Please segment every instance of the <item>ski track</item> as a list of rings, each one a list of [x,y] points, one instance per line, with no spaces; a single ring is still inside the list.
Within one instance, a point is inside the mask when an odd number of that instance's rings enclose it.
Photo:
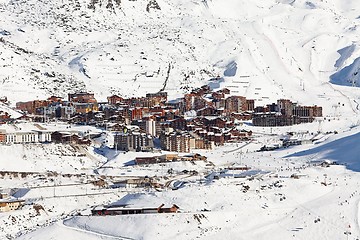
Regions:
[[[110,239],[127,240],[133,240],[135,239],[119,236],[115,236],[107,234],[101,233],[99,233],[93,230],[83,229],[66,225],[64,222],[65,220],[58,223],[57,224],[58,226],[72,230],[84,233],[93,235],[98,236],[102,239]]]

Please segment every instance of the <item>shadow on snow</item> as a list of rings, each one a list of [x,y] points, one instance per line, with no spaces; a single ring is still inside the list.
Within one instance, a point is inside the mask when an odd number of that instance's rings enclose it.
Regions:
[[[326,159],[334,161],[340,164],[344,165],[349,169],[360,173],[360,133],[356,133],[356,134],[339,139],[322,145],[314,148],[286,156],[287,157],[303,157],[316,154],[321,154],[321,158],[325,160]]]

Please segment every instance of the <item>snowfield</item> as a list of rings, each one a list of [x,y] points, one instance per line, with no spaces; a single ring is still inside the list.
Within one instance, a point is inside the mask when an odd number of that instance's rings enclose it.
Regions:
[[[17,196],[26,199],[25,205],[17,211],[0,214],[0,239],[146,239],[360,239],[359,211],[360,195],[360,147],[360,76],[359,72],[360,62],[360,2],[348,0],[255,0],[98,0],[49,1],[41,0],[0,0],[0,97],[7,96],[12,107],[16,102],[47,98],[51,95],[66,97],[68,93],[79,91],[92,91],[100,102],[112,94],[128,97],[166,90],[172,100],[206,83],[215,88],[229,88],[232,94],[254,99],[257,106],[269,104],[283,97],[303,105],[322,105],[324,118],[308,124],[274,128],[255,127],[245,121],[239,128],[252,131],[255,137],[252,141],[218,147],[212,151],[196,151],[208,158],[207,162],[176,162],[137,166],[131,164],[137,156],[159,155],[166,153],[121,153],[99,144],[88,147],[52,144],[0,145],[0,190],[17,189]],[[124,204],[133,207],[155,207],[175,204],[181,208],[178,214],[144,214],[117,216],[90,216],[90,210],[95,206],[113,203]],[[150,177],[170,187],[160,190],[145,188],[115,188],[97,186],[96,182],[102,180],[107,186],[127,178],[141,178]],[[259,152],[260,147],[276,145],[291,132],[295,138],[314,142],[270,151]],[[78,127],[52,123],[42,126],[49,130],[73,130],[99,134],[103,130],[87,127]],[[6,111],[14,118],[21,114],[1,103],[0,111]],[[248,166],[250,171],[224,170],[234,166]],[[323,163],[336,162],[328,167],[319,166]],[[22,124],[24,130],[35,126]],[[12,125],[5,125],[11,131]]]
[[[224,237],[242,239],[319,239],[342,239],[347,237],[343,232],[350,231],[354,240],[360,236],[358,221],[359,217],[359,164],[356,160],[360,151],[355,147],[359,140],[359,127],[349,130],[341,130],[338,134],[328,133],[320,137],[326,139],[314,144],[300,145],[267,152],[257,152],[260,146],[274,142],[279,135],[267,134],[248,144],[229,144],[212,152],[206,151],[201,152],[216,166],[210,169],[201,162],[193,164],[181,163],[173,163],[138,166],[124,166],[128,161],[137,155],[133,153],[114,155],[97,170],[104,176],[163,176],[171,168],[175,171],[174,179],[184,182],[178,190],[166,189],[160,192],[133,188],[103,189],[94,187],[86,181],[79,182],[76,177],[55,179],[55,182],[44,184],[41,180],[17,179],[5,179],[1,181],[2,185],[9,187],[15,183],[19,186],[27,186],[31,190],[24,196],[30,199],[38,199],[36,203],[41,205],[46,209],[39,216],[35,215],[31,205],[27,205],[20,210],[13,213],[17,222],[22,218],[28,218],[32,220],[13,225],[8,221],[10,213],[0,215],[0,220],[12,226],[4,230],[4,235],[15,236],[19,239],[61,239],[64,235],[83,239],[218,239]],[[167,206],[174,204],[180,206],[180,212],[173,214],[145,214],[114,216],[90,216],[90,210],[93,206],[110,203],[120,205],[124,204],[130,207],[157,207],[163,203]],[[218,179],[213,179],[207,172],[231,166],[245,166],[253,168],[248,173],[231,169]],[[199,171],[198,175],[179,175],[175,174],[185,169]],[[340,163],[324,168],[318,164],[326,160]],[[42,188],[33,188],[36,184],[46,185]],[[233,178],[241,173],[246,177]],[[285,130],[276,127],[276,131]],[[167,175],[170,181],[172,175]]]

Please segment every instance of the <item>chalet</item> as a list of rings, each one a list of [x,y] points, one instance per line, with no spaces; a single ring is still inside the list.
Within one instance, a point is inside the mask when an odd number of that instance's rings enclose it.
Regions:
[[[245,112],[241,113],[231,113],[230,117],[232,118],[232,121],[234,121],[234,119],[242,121],[247,121],[252,119],[252,114],[248,112]]]
[[[179,117],[179,111],[178,109],[170,108],[166,108],[165,111],[165,116],[164,114],[165,119],[170,120],[174,119],[178,117]]]
[[[81,92],[78,93],[68,94],[68,100],[69,102],[78,103],[97,103],[96,99],[95,98],[93,93]]]
[[[63,98],[62,97],[52,96],[47,99],[49,102],[55,102],[62,103],[63,102]]]
[[[126,128],[124,124],[114,123],[107,123],[106,126],[106,130],[113,132],[124,132],[125,127]]]
[[[224,145],[225,142],[225,138],[223,134],[217,133],[215,134],[214,135],[213,141],[215,142],[215,145]]]
[[[135,163],[136,165],[149,164],[153,164],[159,162],[158,158],[156,157],[136,157],[135,159]]]
[[[178,154],[163,154],[165,155],[161,155],[159,158],[160,160],[164,162],[169,161],[175,161],[179,159],[179,158]]]
[[[119,215],[138,214],[145,214],[166,213],[174,213],[178,212],[179,207],[178,206],[174,204],[170,207],[164,207],[164,204],[161,204],[159,207],[155,208],[131,208],[124,206],[116,207],[108,207],[98,206],[92,209],[91,211],[93,216],[110,215]]]
[[[205,156],[203,156],[197,153],[193,153],[195,154],[189,154],[182,156],[181,155],[181,160],[184,161],[206,161],[207,159],[207,157]]]
[[[99,107],[99,111],[101,111],[104,115],[104,119],[109,121],[112,122],[121,123],[125,123],[129,124],[129,110],[127,107],[127,106],[120,107],[104,106],[104,105]]]
[[[209,126],[208,129],[208,131],[216,133],[223,133],[223,128],[220,128],[216,126]]]
[[[244,131],[246,130],[238,131],[237,129],[233,129],[229,131],[230,137],[230,139],[228,140],[235,142],[243,140],[248,140],[252,135],[252,131]]]
[[[0,199],[6,199],[10,197],[10,192],[12,191],[7,190],[9,191],[4,191],[0,190],[1,191],[0,194]]]
[[[216,116],[207,116],[203,118],[203,122],[205,126],[209,127],[213,127],[224,128],[226,127],[227,121],[224,119],[220,117]]]
[[[23,205],[25,201],[23,200],[12,198],[6,198],[4,199],[0,199],[0,212],[6,212],[13,211],[18,209]]]
[[[84,102],[86,103],[80,102],[73,102],[72,105],[75,109],[76,113],[82,113],[97,112],[98,110],[98,106],[97,102]]]
[[[164,204],[162,204],[157,208],[157,212],[160,213],[174,213],[178,212],[179,207],[178,206],[174,204],[170,207],[165,207],[164,209]]]
[[[113,96],[107,97],[107,99],[109,104],[114,105],[124,102],[124,98],[121,97],[116,95],[111,95]]]
[[[211,95],[214,100],[218,100],[223,99],[225,98],[225,94],[223,92],[219,91],[215,92],[214,91]]]
[[[45,100],[33,100],[35,101],[21,102],[17,102],[16,104],[16,108],[22,111],[26,112],[30,114],[34,114],[36,113],[36,109],[41,108],[47,107],[50,103],[49,101]]]
[[[211,93],[211,91],[210,86],[206,85],[204,85],[199,88],[194,89],[191,91],[191,95],[192,94],[199,96],[203,96],[203,95]]]
[[[196,111],[196,115],[199,116],[211,116],[218,115],[218,110],[211,106],[205,106],[205,107]]]
[[[157,105],[163,104],[167,102],[167,92],[158,92],[156,93],[148,93],[146,94],[146,98],[152,98],[156,106]]]
[[[70,144],[88,145],[92,142],[88,139],[85,139],[79,136],[77,133],[73,132],[62,132],[56,131],[51,134],[52,141],[55,143]]]
[[[10,115],[9,116],[8,112],[2,111],[0,109],[0,124],[6,123],[7,122],[11,120]]]

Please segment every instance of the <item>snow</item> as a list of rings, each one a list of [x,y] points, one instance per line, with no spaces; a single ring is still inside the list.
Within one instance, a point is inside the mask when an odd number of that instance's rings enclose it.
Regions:
[[[104,101],[108,95],[117,94],[124,97],[141,96],[164,88],[172,101],[195,87],[210,83],[212,89],[228,87],[233,95],[241,95],[255,100],[256,105],[265,105],[284,97],[303,105],[317,105],[323,107],[324,118],[317,119],[313,123],[273,128],[256,127],[244,122],[239,128],[253,131],[254,140],[245,143],[227,144],[212,151],[200,150],[196,152],[207,157],[209,162],[175,162],[136,166],[130,165],[135,157],[159,155],[166,153],[123,153],[111,149],[111,135],[107,146],[102,145],[103,135],[92,148],[52,144],[0,145],[1,171],[28,172],[28,176],[3,175],[0,180],[0,189],[20,188],[19,195],[28,201],[22,209],[9,213],[0,213],[0,238],[40,239],[174,239],[346,239],[344,232],[351,231],[350,239],[360,238],[359,222],[359,158],[359,75],[359,2],[347,0],[319,1],[293,0],[259,0],[255,1],[235,0],[157,0],[161,10],[146,11],[147,1],[121,1],[121,7],[108,10],[103,1],[90,10],[87,1],[14,1],[0,0],[0,66],[0,96],[7,96],[12,106],[18,101],[45,99],[53,94],[65,97],[67,93],[79,90],[94,92],[97,100]],[[149,214],[114,216],[87,216],[92,207],[121,201],[134,207],[178,204],[181,213],[171,214]],[[177,190],[164,189],[160,192],[150,189],[123,188],[113,189],[96,187],[90,182],[103,177],[109,184],[126,178],[151,177],[170,186],[182,183]],[[275,146],[289,132],[295,133],[294,138],[315,140],[313,144],[299,145],[267,152],[257,152],[263,146]],[[102,130],[86,126],[79,127],[60,123],[49,123],[40,125],[48,131],[77,131],[83,133],[101,133]],[[230,170],[216,179],[204,178],[216,174],[231,166],[251,166],[249,173]],[[33,124],[18,122],[17,127],[25,131],[39,129]],[[0,111],[7,111],[16,119],[20,114],[1,103]],[[313,166],[318,163],[331,160],[339,164],[328,167]],[[37,215],[32,203],[40,204],[46,210]],[[16,130],[13,124],[0,126],[7,131]],[[198,172],[198,175],[184,174],[184,170]],[[59,177],[46,175],[57,172]]]
[[[206,156],[215,166],[208,168],[207,163],[199,161],[194,164],[182,162],[136,166],[126,166],[126,162],[138,156],[150,156],[155,154],[147,153],[119,153],[111,158],[97,170],[102,176],[142,177],[155,175],[159,178],[166,175],[168,179],[161,181],[183,182],[177,190],[165,190],[161,192],[133,188],[123,192],[124,188],[112,189],[95,189],[89,183],[65,186],[65,184],[74,184],[75,176],[70,179],[62,178],[46,184],[51,187],[35,189],[30,186],[38,184],[45,185],[39,180],[27,183],[31,190],[24,196],[34,200],[40,196],[44,197],[41,204],[48,209],[54,209],[50,216],[42,215],[32,218],[34,222],[41,222],[39,228],[29,222],[10,228],[7,232],[15,233],[18,228],[21,234],[20,239],[50,239],[46,232],[51,232],[53,240],[61,236],[76,236],[80,239],[210,239],[239,236],[243,239],[317,239],[320,235],[325,239],[342,239],[350,224],[353,237],[360,237],[360,232],[358,224],[359,180],[359,167],[357,146],[360,127],[338,129],[339,133],[323,133],[324,139],[316,144],[300,145],[269,152],[256,152],[263,144],[275,142],[292,128],[297,128],[298,137],[308,138],[318,128],[317,123],[313,124],[267,129],[258,128],[271,133],[255,133],[257,139],[247,144],[229,144],[211,151],[197,151]],[[131,207],[157,207],[162,204],[168,205],[177,204],[180,208],[180,213],[170,214],[149,214],[114,216],[88,216],[88,211],[93,206],[111,202],[115,204],[125,204]],[[219,180],[208,178],[206,172],[224,168],[228,166],[248,166],[252,169],[248,172],[232,170],[220,175]],[[64,212],[71,212],[71,209],[88,210],[82,212],[84,216],[70,216],[66,214],[59,218],[57,214]],[[102,198],[70,197],[75,194],[87,193],[100,193]],[[192,176],[184,174],[176,174],[184,169],[198,171],[199,175]],[[328,167],[312,166],[330,160],[342,165],[332,165]],[[14,212],[15,216],[30,214],[32,210],[27,208]],[[15,180],[5,179],[0,182],[4,186],[12,186]],[[323,122],[325,129],[336,126],[338,122]],[[65,167],[53,164],[54,171],[60,171]],[[171,177],[165,173],[172,167],[175,175]],[[33,230],[24,235],[28,231],[20,230],[24,225]],[[70,195],[66,198],[53,198],[54,192],[57,196]],[[83,201],[69,204],[74,198]],[[25,178],[16,185],[23,186]],[[299,179],[290,178],[291,175],[298,175]],[[0,215],[4,222],[7,215]],[[302,127],[310,132],[301,131]],[[7,146],[14,149],[18,146]],[[233,178],[238,175],[243,177]]]
[[[340,134],[340,136],[334,135],[327,141],[320,144],[314,148],[296,153],[288,156],[289,157],[300,157],[311,158],[315,160],[320,159],[328,159],[336,162],[339,164],[345,164],[347,168],[352,170],[358,172],[360,171],[360,164],[358,158],[360,153],[360,149],[354,147],[360,140],[360,129],[357,128],[352,131],[344,134]]]
[[[325,84],[331,82],[342,85],[350,85],[345,82],[339,82],[338,79],[347,79],[355,72],[358,49],[357,44],[359,37],[356,17],[357,4],[350,1],[315,2],[303,1],[268,1],[260,0],[253,3],[238,0],[214,1],[157,1],[162,10],[145,11],[146,2],[122,1],[121,10],[116,8],[111,12],[96,4],[95,11],[87,8],[85,1],[64,4],[57,2],[27,1],[17,5],[3,2],[1,6],[4,21],[0,28],[11,33],[2,37],[5,41],[1,56],[12,59],[6,63],[3,59],[5,70],[0,76],[3,81],[0,93],[8,96],[12,103],[19,100],[42,99],[51,94],[64,96],[75,89],[93,91],[98,99],[102,101],[112,94],[118,94],[125,97],[134,96],[143,96],[148,92],[155,92],[165,86],[172,100],[192,88],[207,83],[209,79],[218,76],[225,77],[218,87],[227,87],[235,94],[255,99],[258,104],[274,101],[279,98],[302,99],[308,104],[332,105],[338,102],[344,102],[356,95],[357,87],[352,94],[332,94],[333,89],[341,92],[337,87]],[[354,104],[350,101],[345,107],[348,114],[352,114]],[[16,54],[18,47],[32,52]],[[170,66],[169,82],[164,82]],[[329,77],[337,72],[336,78],[329,82]],[[344,68],[351,66],[353,70],[348,73]],[[48,77],[47,73],[55,73],[55,78]],[[23,12],[32,12],[31,16]],[[331,110],[324,108],[325,113]]]

